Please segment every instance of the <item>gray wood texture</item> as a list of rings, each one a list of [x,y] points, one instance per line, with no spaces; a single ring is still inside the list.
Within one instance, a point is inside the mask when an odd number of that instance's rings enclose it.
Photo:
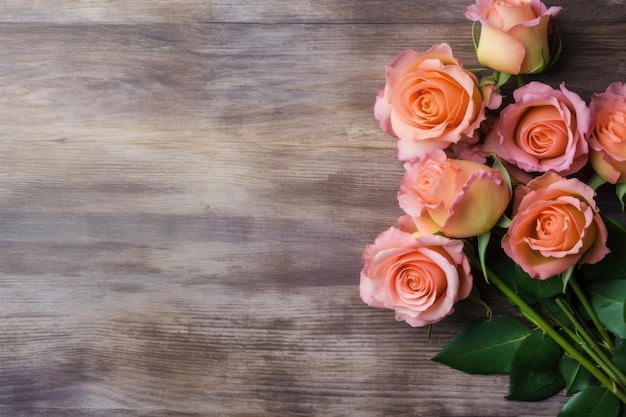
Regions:
[[[376,90],[384,85],[384,67],[404,48],[423,50],[438,42],[448,42],[468,66],[475,64],[470,39],[471,24],[462,14],[469,1],[305,1],[138,0],[10,1],[0,3],[0,413],[9,416],[531,416],[555,416],[566,399],[563,394],[542,403],[506,402],[507,376],[467,376],[430,360],[456,332],[484,312],[467,301],[426,340],[426,331],[395,322],[391,312],[368,308],[359,299],[358,286],[362,248],[397,219],[396,194],[403,167],[396,161],[395,140],[381,132],[372,111]],[[586,98],[625,76],[626,5],[620,0],[569,0],[556,21],[566,48],[559,66],[538,78],[555,85],[562,81]],[[619,205],[607,194],[602,207],[617,213]],[[497,308],[506,309],[487,289],[487,298]]]

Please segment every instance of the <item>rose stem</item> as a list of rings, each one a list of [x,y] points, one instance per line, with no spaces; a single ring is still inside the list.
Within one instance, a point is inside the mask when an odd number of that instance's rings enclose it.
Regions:
[[[619,390],[612,380],[574,347],[539,314],[516,293],[510,288],[496,275],[488,268],[487,269],[489,282],[496,286],[503,294],[511,300],[528,319],[539,327],[571,356],[590,372],[603,385],[617,396],[622,403],[626,404],[626,394]],[[481,265],[473,265],[478,269]]]
[[[598,363],[600,359],[597,354],[593,351],[583,339],[575,333],[559,320],[555,317],[550,317],[576,345],[581,347],[590,357]],[[616,381],[617,376],[613,377]],[[565,306],[558,305],[562,308]]]
[[[626,380],[623,374],[612,362],[606,355],[586,329],[576,318],[569,307],[563,299],[557,297],[556,302],[566,316],[583,338],[586,343],[582,343],[581,346],[609,376],[620,383],[623,387]],[[561,325],[561,326],[565,331],[567,329]]]
[[[594,310],[584,292],[578,283],[572,275],[568,283],[571,287],[576,295],[579,299],[583,307],[600,333],[603,339],[611,351],[615,351],[615,346],[612,340],[605,327],[603,326]]]

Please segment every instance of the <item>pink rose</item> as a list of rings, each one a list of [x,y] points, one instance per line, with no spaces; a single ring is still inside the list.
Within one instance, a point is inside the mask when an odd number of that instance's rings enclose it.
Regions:
[[[539,82],[532,82],[515,90],[513,94],[515,102],[505,107],[491,132],[486,137],[483,150],[497,155],[502,159],[528,172],[543,172],[552,171],[565,175],[575,173],[585,165],[588,159],[588,146],[586,138],[590,123],[590,114],[585,102],[576,94],[567,90],[563,83],[558,90]]]
[[[400,160],[409,160],[438,149],[443,149],[462,140],[473,142],[477,140],[474,133],[484,118],[484,109],[487,102],[496,107],[500,104],[499,96],[491,86],[483,87],[484,99],[476,77],[462,67],[460,61],[453,57],[450,46],[444,43],[436,45],[422,54],[409,50],[401,52],[391,65],[386,66],[386,87],[379,91],[374,109],[375,117],[379,120],[382,130],[398,137],[398,156]]]
[[[549,172],[531,181],[525,186],[518,186],[515,193],[512,222],[502,241],[502,246],[506,254],[518,264],[533,278],[544,279],[560,274],[577,263],[597,263],[610,251],[606,248],[607,230],[599,214],[599,210],[594,200],[595,191],[578,179],[565,179],[554,173]]]
[[[449,239],[443,236],[427,235],[416,237],[405,231],[392,227],[379,235],[373,244],[367,245],[363,253],[363,266],[360,279],[360,295],[364,302],[372,307],[393,309],[396,313],[396,320],[405,321],[412,326],[423,326],[440,321],[453,312],[455,303],[469,295],[472,287],[472,278],[468,261],[463,251],[463,241]]]
[[[590,146],[590,161],[595,171],[604,179],[613,184],[626,182],[626,85],[621,82],[614,82],[602,93],[593,95],[590,104],[592,123],[589,140]]]
[[[465,16],[472,21],[479,21],[481,25],[481,31],[477,51],[477,57],[481,64],[496,71],[510,74],[535,73],[542,71],[551,59],[548,41],[549,24],[551,18],[560,12],[561,7],[553,7],[549,9],[539,0],[477,0],[475,4],[470,6],[466,9]]]
[[[461,238],[476,236],[489,231],[497,222],[505,210],[511,197],[508,186],[500,171],[474,161],[448,159],[443,151],[435,151],[419,160],[404,163],[405,172],[398,195],[399,205],[408,215],[412,216],[418,230],[423,233],[434,233],[441,232],[450,237]]]

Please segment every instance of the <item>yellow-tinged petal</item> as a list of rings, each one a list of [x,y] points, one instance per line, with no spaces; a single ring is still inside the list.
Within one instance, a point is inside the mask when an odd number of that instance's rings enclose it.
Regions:
[[[499,173],[494,170],[480,171],[471,176],[463,188],[463,193],[459,197],[451,209],[452,213],[442,228],[443,233],[449,236],[459,238],[477,236],[491,230],[504,212],[509,203],[510,197],[508,186]],[[487,202],[487,204],[477,205],[476,201]]]
[[[522,44],[526,52],[521,66],[520,73],[528,73],[541,71],[550,61],[550,53],[547,36],[548,26],[550,16],[543,16],[540,20],[539,24],[535,26],[518,25],[510,29],[508,33]]]
[[[519,74],[522,68],[522,63],[524,62],[525,50],[524,45],[508,34],[499,30],[486,25],[482,25],[480,38],[477,50],[477,58],[481,64],[496,71],[512,74]]]

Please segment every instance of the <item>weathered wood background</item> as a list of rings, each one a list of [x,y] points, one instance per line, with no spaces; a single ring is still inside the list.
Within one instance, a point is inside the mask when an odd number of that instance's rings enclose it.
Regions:
[[[372,309],[362,304],[358,292],[361,249],[400,215],[395,196],[403,170],[396,160],[395,141],[380,131],[372,112],[375,93],[384,83],[384,66],[403,48],[422,50],[446,40],[468,66],[475,65],[470,38],[471,23],[462,15],[470,0],[233,1],[213,0],[4,0],[0,10],[0,416],[555,416],[566,399],[563,395],[542,403],[506,402],[507,376],[467,376],[430,360],[456,331],[483,314],[479,307],[462,302],[454,316],[435,328],[431,343],[426,342],[426,331],[395,322],[392,312]],[[555,85],[561,81],[587,98],[625,76],[626,7],[623,0],[567,0],[557,22],[565,47],[560,65],[540,78]],[[605,208],[618,210],[608,196]]]

